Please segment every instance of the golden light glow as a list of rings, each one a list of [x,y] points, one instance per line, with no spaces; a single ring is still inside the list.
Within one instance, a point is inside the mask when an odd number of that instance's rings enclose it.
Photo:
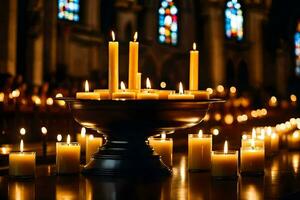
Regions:
[[[224,118],[224,122],[228,125],[231,125],[234,121],[234,119],[232,115],[230,114],[226,114]]]
[[[220,113],[215,113],[214,118],[216,121],[220,121],[222,117]]]
[[[164,140],[166,139],[166,134],[164,133],[161,134],[161,139]]]
[[[89,92],[89,84],[87,80],[85,82],[85,92]]]
[[[135,32],[134,36],[133,39],[134,37],[134,42],[136,42],[138,37],[138,32]]]
[[[67,136],[67,144],[70,144],[71,140],[69,133]]]
[[[225,140],[224,147],[224,154],[227,154],[228,152],[228,144],[227,140]]]
[[[293,138],[298,138],[299,136],[299,131],[295,131],[293,134]]]
[[[47,97],[46,104],[49,105],[53,105],[54,102],[52,98],[50,96],[48,99]]]
[[[16,89],[12,91],[12,97],[15,98],[19,97],[20,93],[21,92],[17,89]]]
[[[210,116],[207,112],[203,120],[206,121],[208,121],[210,118]]]
[[[46,127],[42,127],[41,130],[42,134],[45,135],[47,134],[47,128]]]
[[[20,152],[23,152],[24,148],[24,144],[22,139],[21,138],[20,147]]]
[[[196,50],[197,47],[195,41],[193,44],[193,50]]]
[[[274,96],[272,96],[269,101],[269,106],[273,107],[277,106],[277,98]]]
[[[252,139],[256,139],[256,131],[254,127],[252,130]]]
[[[83,126],[81,129],[81,137],[85,137],[86,133],[86,130]]]
[[[296,102],[297,100],[297,96],[293,94],[290,95],[290,99],[292,102]]]
[[[278,136],[277,135],[276,133],[272,133],[271,135],[272,139],[274,139]]]
[[[224,92],[224,86],[222,85],[218,85],[216,89],[217,89],[217,92],[222,93]]]
[[[198,133],[198,137],[201,138],[203,137],[203,131],[200,129]]]
[[[212,134],[216,136],[219,135],[219,130],[217,129],[213,129]]]
[[[146,87],[147,89],[151,89],[151,83],[149,78],[147,76],[146,83]]]
[[[243,140],[246,140],[248,138],[246,134],[243,134],[242,137]]]
[[[115,41],[115,35],[114,31],[111,32],[112,40],[113,41]]]
[[[3,154],[7,154],[8,152],[6,147],[1,147],[1,153]]]
[[[4,96],[5,96],[3,92],[1,92],[0,95],[0,102],[3,102],[4,100]]]
[[[60,142],[62,141],[62,136],[63,135],[59,134],[57,136],[57,141]]]
[[[209,95],[213,94],[213,89],[211,88],[207,88],[206,90],[209,94]]]
[[[251,148],[255,148],[255,139],[252,138],[251,141]]]
[[[20,132],[21,135],[25,135],[26,133],[26,129],[25,128],[21,128],[19,132]]]
[[[166,82],[162,81],[160,84],[160,87],[164,89],[165,87],[166,89]]]
[[[182,82],[180,82],[179,85],[179,94],[184,94],[184,92]]]
[[[59,98],[63,97],[62,93],[57,93],[55,97],[58,98]]]
[[[236,87],[232,86],[231,88],[230,86],[230,93],[235,94],[237,90],[236,91]]]
[[[89,140],[93,140],[94,139],[94,135],[90,134],[92,135],[89,135]]]
[[[125,83],[122,81],[121,80],[120,86],[121,90],[125,91],[126,89]]]

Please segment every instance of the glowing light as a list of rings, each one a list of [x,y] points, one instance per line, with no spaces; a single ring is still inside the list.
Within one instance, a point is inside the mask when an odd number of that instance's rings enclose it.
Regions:
[[[293,94],[291,96],[290,94],[290,99],[292,102],[296,102],[297,100],[297,96]]]
[[[218,85],[216,89],[218,91],[216,92],[223,93],[224,91],[225,90],[223,85]]]
[[[47,134],[47,128],[46,127],[42,127],[41,130],[42,134],[45,135]]]
[[[20,93],[21,92],[17,89],[15,90],[13,90],[12,93],[12,97],[15,98],[19,97]]]
[[[217,129],[213,129],[212,134],[216,136],[219,135],[219,130]]]
[[[85,92],[89,92],[89,84],[87,80],[85,82]]]
[[[224,154],[228,154],[228,144],[227,140],[225,140],[224,147]]]
[[[165,83],[164,81],[160,83],[160,87],[164,89],[165,87],[166,89],[166,81]]]
[[[89,136],[89,140],[93,140],[94,139],[94,135],[92,134],[90,135]]]
[[[249,137],[245,134],[243,134],[242,137],[243,140],[245,140]]]
[[[126,87],[124,82],[122,81],[121,80],[120,87],[122,91],[125,91],[126,89]]]
[[[254,127],[252,130],[252,139],[256,139],[256,131]]]
[[[231,88],[230,86],[230,93],[235,94],[237,90],[236,91],[236,87],[232,86]]]
[[[166,134],[164,133],[161,134],[161,139],[164,140],[166,139]]]
[[[293,138],[298,138],[299,136],[299,131],[295,131],[293,134]]]
[[[22,139],[21,138],[20,147],[20,152],[23,152],[24,148],[24,143]]]
[[[62,141],[62,136],[63,135],[59,134],[57,136],[57,141],[60,142]]]
[[[211,88],[207,88],[206,90],[209,94],[209,95],[213,94],[213,89]]]
[[[201,138],[203,137],[203,131],[200,129],[198,133],[198,137]]]
[[[220,121],[222,117],[220,113],[215,113],[214,118],[216,121]]]
[[[115,35],[114,31],[111,32],[112,40],[113,41],[115,41]]]
[[[71,21],[77,22],[79,21],[80,5],[80,0],[58,0],[58,14],[57,14],[59,19]]]
[[[70,144],[71,140],[69,133],[67,136],[67,144]]]
[[[184,92],[182,82],[180,82],[179,85],[179,94],[184,94]]]
[[[25,135],[26,133],[26,129],[25,128],[21,128],[19,132],[20,132],[21,135]]]
[[[3,92],[1,92],[0,95],[0,102],[3,102],[4,100],[4,96],[5,96]]]
[[[269,105],[270,107],[274,107],[277,106],[277,98],[274,96],[272,96],[269,101]]]
[[[225,123],[229,125],[233,123],[234,119],[232,115],[231,114],[227,114],[226,116],[225,114],[224,121]]]
[[[58,98],[60,98],[64,96],[60,93],[57,93],[55,97]]]
[[[151,83],[149,78],[147,76],[146,83],[146,87],[147,89],[151,89]]]
[[[243,39],[243,24],[244,20],[243,17],[243,13],[241,9],[241,4],[236,0],[229,0],[226,5],[225,14],[225,34],[227,38],[231,39],[235,39],[239,41]]]
[[[52,98],[51,97],[47,98],[46,103],[46,104],[50,106],[51,104],[52,106],[54,102]]]
[[[196,50],[197,47],[195,41],[193,44],[193,50]]]
[[[138,32],[135,32],[134,37],[134,42],[136,42],[138,37]]]
[[[85,137],[86,133],[86,130],[83,126],[81,129],[81,137]]]

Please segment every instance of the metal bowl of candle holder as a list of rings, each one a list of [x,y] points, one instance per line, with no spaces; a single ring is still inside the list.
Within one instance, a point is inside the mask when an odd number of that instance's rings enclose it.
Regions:
[[[139,176],[170,175],[172,171],[161,160],[159,155],[157,155],[149,145],[147,139],[151,136],[163,133],[171,133],[179,129],[183,129],[192,127],[200,123],[208,110],[210,105],[214,103],[222,102],[224,101],[216,99],[204,100],[89,100],[70,98],[57,98],[57,100],[64,100],[72,113],[75,120],[84,127],[92,129],[104,134],[106,142],[92,157],[91,161],[83,168],[83,173],[87,175],[107,175],[112,176],[135,175]]]

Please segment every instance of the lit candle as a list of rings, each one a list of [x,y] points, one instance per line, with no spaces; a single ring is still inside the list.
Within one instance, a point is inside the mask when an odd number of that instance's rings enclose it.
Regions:
[[[95,93],[99,93],[101,101],[102,100],[106,100],[110,99],[110,94],[108,89],[95,89],[94,91]]]
[[[200,129],[198,134],[189,134],[188,139],[188,166],[189,170],[210,170],[211,166],[211,160],[212,142],[212,138],[210,134],[203,134],[202,129],[201,131]]]
[[[113,93],[112,95],[112,99],[124,100],[129,99],[135,99],[136,93],[131,91],[126,90],[126,89],[125,85],[123,81],[121,81],[120,86],[121,90],[118,91]]]
[[[119,46],[118,42],[115,41],[115,35],[113,31],[112,32],[112,41],[109,42],[109,88],[110,94],[111,94],[118,91],[119,77],[119,66],[118,62],[119,52]]]
[[[194,95],[190,94],[184,94],[183,86],[181,82],[179,84],[179,93],[171,94],[168,95],[168,99],[175,100],[183,100],[194,99]]]
[[[263,174],[264,172],[264,148],[256,146],[255,139],[251,139],[251,147],[247,147],[241,148],[241,167],[240,169],[242,173],[259,174]]]
[[[161,134],[161,138],[149,138],[149,142],[150,146],[152,146],[155,152],[159,155],[160,155],[163,162],[165,164],[170,167],[172,166],[172,158],[173,146],[173,142],[172,138],[166,138],[166,134]]]
[[[138,93],[137,95],[137,99],[151,100],[152,99],[159,99],[159,94],[157,93],[153,90],[151,90],[151,83],[148,77],[146,80],[146,88],[148,89],[142,90],[144,91]]]
[[[295,150],[300,149],[300,134],[299,130],[296,131],[292,133],[294,134],[290,134],[287,136],[288,144],[288,149]]]
[[[258,136],[256,135],[256,131],[253,127],[252,131],[252,135],[251,137],[247,135],[243,135],[242,137],[241,144],[241,148],[247,148],[251,147],[252,143],[252,140],[254,140],[255,144],[255,146],[260,148],[264,148],[264,142],[265,144],[264,137],[262,136]]]
[[[80,169],[80,145],[76,142],[70,142],[70,135],[68,135],[67,138],[67,142],[61,142],[57,143],[56,168],[57,172],[57,174],[67,174],[78,173]]]
[[[102,146],[102,138],[100,137],[94,137],[93,135],[89,135],[89,136],[86,140],[86,163],[88,163],[92,157],[93,154],[96,153],[99,147]]]
[[[81,129],[81,132],[77,134],[76,139],[77,137],[77,142],[80,144],[81,152],[84,152],[86,148],[86,130],[83,126]]]
[[[272,133],[271,136],[271,151],[274,153],[278,152],[279,148],[279,137],[277,133]]]
[[[35,176],[36,160],[36,153],[34,152],[25,152],[23,151],[24,145],[23,140],[21,140],[20,145],[20,152],[11,152],[9,155],[9,174],[10,176],[19,177],[33,177]]]
[[[265,154],[266,156],[270,156],[272,155],[271,142],[272,129],[270,128],[269,127],[266,131],[266,134],[264,134],[264,138]],[[264,129],[261,130],[264,131]]]
[[[85,92],[77,92],[76,94],[76,98],[79,99],[95,99],[100,100],[100,96],[99,93],[93,92],[89,92],[89,84],[87,80],[85,82]]]
[[[176,92],[173,90],[158,90],[159,99],[168,99],[168,97],[171,93],[172,94]]]
[[[134,37],[134,41],[131,41],[129,45],[129,80],[128,78],[129,83],[128,88],[131,90],[139,89],[137,88],[138,82],[137,84],[138,78],[137,79],[138,71],[138,61],[139,43],[135,41],[137,41],[138,34],[139,33],[135,32]]]
[[[193,43],[193,50],[190,51],[190,66],[189,83],[189,90],[198,90],[198,67],[199,53],[196,49],[196,43]]]
[[[212,151],[212,176],[215,177],[234,177],[234,179],[237,175],[238,159],[238,151],[228,151],[228,143],[229,142],[225,141],[224,146],[224,151]]]

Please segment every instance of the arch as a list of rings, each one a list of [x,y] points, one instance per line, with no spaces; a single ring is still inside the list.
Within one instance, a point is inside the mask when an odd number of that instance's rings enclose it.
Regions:
[[[235,73],[234,64],[232,60],[233,59],[228,59],[226,63],[226,85],[230,87],[230,86],[235,85]]]
[[[248,71],[249,72],[247,63],[243,60],[241,60],[238,65],[237,76],[237,82],[238,86],[242,91],[248,89],[249,87],[249,75]]]
[[[178,8],[175,0],[159,0],[160,3],[158,11],[158,39],[159,43],[172,45],[174,46],[178,44]]]
[[[237,1],[239,0],[229,0],[226,2],[225,9],[225,34],[228,39],[234,39],[239,41],[243,39],[244,34],[243,27],[244,20],[242,8],[241,4]]]

